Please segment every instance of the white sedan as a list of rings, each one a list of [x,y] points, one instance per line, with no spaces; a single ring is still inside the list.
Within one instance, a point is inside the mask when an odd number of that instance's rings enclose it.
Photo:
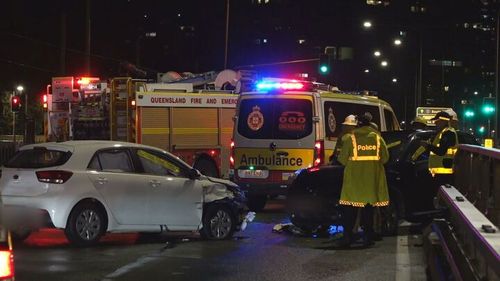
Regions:
[[[237,185],[229,181],[204,176],[174,155],[160,149],[139,144],[111,141],[70,141],[58,143],[46,143],[23,146],[1,169],[0,190],[3,202],[3,215],[10,228],[21,236],[26,236],[35,229],[49,225],[64,230],[69,241],[75,245],[86,246],[97,243],[101,236],[107,232],[135,232],[200,231],[201,235],[210,239],[228,239],[246,223],[248,212],[244,196]]]

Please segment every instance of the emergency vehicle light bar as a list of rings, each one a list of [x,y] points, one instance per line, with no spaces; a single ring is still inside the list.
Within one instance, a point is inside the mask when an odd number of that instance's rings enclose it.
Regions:
[[[279,82],[263,81],[259,82],[256,86],[258,90],[299,90],[304,88],[304,84],[297,81],[291,80],[287,82]]]

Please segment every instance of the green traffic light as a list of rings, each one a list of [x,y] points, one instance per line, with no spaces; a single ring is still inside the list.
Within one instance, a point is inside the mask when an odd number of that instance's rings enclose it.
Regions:
[[[328,66],[324,65],[320,66],[320,72],[324,74],[328,73],[329,69]]]
[[[470,118],[474,117],[475,115],[474,111],[470,110],[466,110],[468,111],[465,111],[465,117]]]
[[[490,105],[484,105],[482,109],[483,113],[489,115],[487,114],[491,114],[495,112],[495,110],[494,106]]]
[[[483,134],[485,131],[485,127],[483,126],[482,125],[479,129],[479,133]]]

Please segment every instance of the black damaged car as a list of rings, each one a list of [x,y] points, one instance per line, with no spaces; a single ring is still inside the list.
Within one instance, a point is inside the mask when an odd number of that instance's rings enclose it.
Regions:
[[[427,219],[434,213],[433,200],[436,191],[432,189],[432,178],[428,170],[428,152],[422,154],[416,159],[414,155],[420,145],[420,140],[431,140],[437,132],[429,130],[429,131],[399,131],[381,133],[384,139],[389,146],[390,159],[385,167],[389,189],[390,199],[390,206],[381,208],[382,234],[387,235],[393,235],[397,233],[399,223],[401,219],[416,222]],[[341,209],[338,203],[342,186],[343,172],[343,165],[326,165],[297,171],[288,192],[287,199],[287,211],[292,223],[303,230],[312,232],[322,229],[327,229],[328,225],[339,224],[342,216]],[[459,143],[466,144],[479,145],[476,139],[470,134],[458,131]]]

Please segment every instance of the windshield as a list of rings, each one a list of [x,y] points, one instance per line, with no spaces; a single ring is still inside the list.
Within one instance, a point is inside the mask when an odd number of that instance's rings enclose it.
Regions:
[[[238,131],[242,136],[253,139],[300,139],[309,136],[312,132],[312,101],[303,99],[292,99],[282,98],[276,99],[268,98],[242,99],[239,110]]]

